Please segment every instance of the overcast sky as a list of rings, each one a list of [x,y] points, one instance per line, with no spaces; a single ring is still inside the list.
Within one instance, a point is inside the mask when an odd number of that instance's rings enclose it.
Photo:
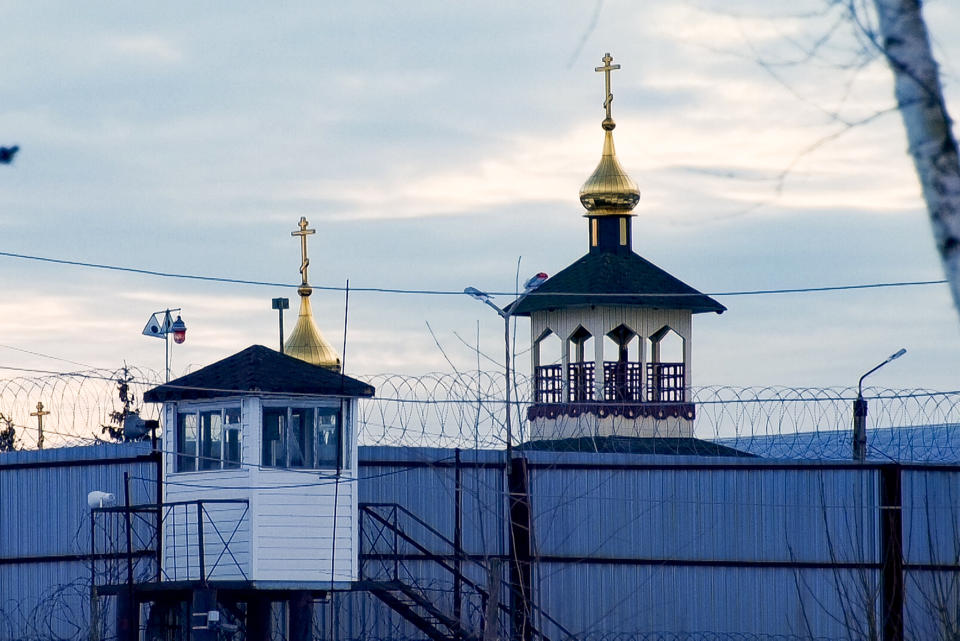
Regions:
[[[804,54],[837,20],[821,0],[800,1],[773,10],[764,2],[468,2],[208,3],[2,2],[0,145],[21,145],[13,166],[0,166],[0,251],[145,269],[298,284],[299,243],[289,235],[301,215],[311,221],[311,282],[318,285],[461,291],[467,285],[494,291],[513,290],[519,257],[521,281],[538,270],[554,274],[586,252],[586,225],[577,190],[601,157],[602,76],[592,71],[607,50],[623,68],[613,75],[617,154],[643,193],[634,221],[635,251],[705,293],[939,279],[942,275],[898,113],[893,112],[826,141],[852,123],[892,106],[892,75],[881,60],[859,68],[856,41],[842,24],[809,61]],[[845,386],[901,346],[910,353],[870,379],[879,386],[959,389],[960,322],[944,285],[848,292],[717,297],[730,311],[695,317],[693,384]],[[77,366],[11,349],[29,350],[99,367],[163,367],[162,343],[139,334],[152,311],[182,306],[189,339],[173,351],[174,374],[204,365],[254,344],[276,345],[275,295],[292,299],[286,327],[296,321],[296,289],[175,280],[0,257],[0,365],[61,370]],[[500,356],[502,324],[491,310],[463,296],[351,293],[346,358],[348,374],[450,370],[426,323],[457,368],[477,367],[466,345],[480,333],[481,350]],[[925,4],[953,116],[960,114],[960,7],[942,0]],[[322,332],[342,350],[344,294],[317,291],[313,304]],[[519,321],[522,344],[528,341],[528,322]]]

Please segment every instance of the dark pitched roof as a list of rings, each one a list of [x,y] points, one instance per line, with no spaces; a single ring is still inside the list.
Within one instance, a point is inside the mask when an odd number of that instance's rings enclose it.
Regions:
[[[530,441],[521,444],[517,449],[531,451],[581,452],[674,455],[736,457],[754,457],[754,454],[717,443],[693,438],[671,437],[649,437],[600,436],[596,437],[578,437],[552,440]]]
[[[617,254],[610,252],[591,252],[549,279],[532,294],[523,299],[512,314],[524,316],[531,312],[546,309],[580,307],[595,305],[625,305],[650,308],[690,310],[694,313],[711,312],[721,313],[727,309],[718,302],[689,286],[635,253]]]
[[[374,395],[374,388],[361,381],[280,353],[264,346],[253,345],[240,352],[166,384],[153,388],[144,394],[144,401],[153,403],[174,400],[206,399],[230,396],[264,393],[281,393],[349,396],[354,397]]]

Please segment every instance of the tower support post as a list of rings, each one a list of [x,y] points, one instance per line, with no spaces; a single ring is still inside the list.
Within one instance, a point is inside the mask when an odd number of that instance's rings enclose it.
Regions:
[[[292,593],[288,602],[289,612],[289,641],[313,641],[313,595],[308,591],[299,590]]]

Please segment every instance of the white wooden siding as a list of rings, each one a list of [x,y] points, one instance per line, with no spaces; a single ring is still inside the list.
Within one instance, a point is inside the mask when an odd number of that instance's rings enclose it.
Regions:
[[[357,506],[356,483],[353,478],[342,478],[338,481],[332,476],[272,470],[260,470],[260,486],[279,485],[278,489],[261,489],[257,491],[254,519],[256,523],[254,545],[256,551],[255,578],[261,581],[283,581],[300,580],[313,582],[350,581],[357,579],[357,553],[356,546]]]
[[[165,461],[164,503],[200,500],[243,499],[248,500],[249,510],[244,514],[244,505],[206,503],[206,514],[210,519],[204,530],[204,560],[209,580],[245,579],[261,583],[305,584],[355,581],[358,577],[358,513],[356,480],[357,442],[354,418],[357,414],[355,399],[346,404],[343,421],[347,427],[346,466],[338,480],[333,470],[285,470],[260,467],[261,398],[250,397],[242,399],[242,465],[240,469],[175,473],[177,403],[166,403],[164,439]],[[163,536],[165,580],[197,580],[200,574],[196,506],[177,507],[164,522]],[[228,540],[237,527],[226,555],[219,535]],[[270,397],[270,401],[296,403],[305,399],[281,399]],[[184,408],[197,408],[200,403],[183,403]],[[202,403],[203,409],[217,404]]]

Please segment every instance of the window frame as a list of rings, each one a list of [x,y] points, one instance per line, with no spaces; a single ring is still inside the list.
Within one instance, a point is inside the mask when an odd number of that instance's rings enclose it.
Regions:
[[[262,401],[260,411],[260,468],[265,469],[283,471],[342,471],[349,463],[351,458],[348,452],[350,435],[346,422],[349,412],[349,402],[332,401],[301,401],[297,399]],[[336,424],[333,431],[336,437],[336,451],[335,460],[319,461],[317,454],[321,451],[320,436],[322,429],[318,420],[323,416],[336,416]],[[313,424],[311,451],[307,451],[301,446],[294,427],[294,413],[311,411]],[[268,413],[278,413],[279,410],[286,410],[279,415],[285,416],[284,424],[276,426],[279,438],[267,439],[267,431],[270,427],[267,418]],[[283,465],[272,464],[267,451],[269,442],[282,442]],[[299,450],[304,459],[313,459],[313,464],[291,465],[295,450]],[[299,435],[304,434],[301,428]]]
[[[179,406],[175,408],[176,428],[174,432],[174,473],[213,472],[240,469],[243,465],[243,416],[241,404],[238,402],[226,404],[210,404]],[[214,445],[212,419],[206,428],[203,421],[203,415],[214,417],[219,412],[218,436],[216,440],[218,451],[217,458],[203,456],[204,451],[209,452]],[[194,434],[192,451],[184,451],[185,427],[183,420],[184,416],[192,416]],[[231,432],[235,434],[234,446],[228,448],[228,436]],[[226,420],[228,413],[236,416],[236,421],[228,423]],[[227,458],[227,453],[234,451],[237,459]]]

